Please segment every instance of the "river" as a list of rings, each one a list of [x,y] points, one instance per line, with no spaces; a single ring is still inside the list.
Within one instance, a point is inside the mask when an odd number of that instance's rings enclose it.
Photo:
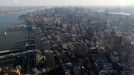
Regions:
[[[3,34],[6,30],[7,28],[12,26],[15,25],[20,25],[24,24],[24,22],[18,19],[20,15],[27,13],[29,11],[16,11],[18,12],[14,12],[3,14],[0,15],[0,35],[4,35]],[[25,39],[24,40],[25,36],[24,38],[25,34],[23,31],[14,31],[12,32],[7,32],[7,37],[5,38],[2,36],[0,36],[0,50],[10,49],[18,42],[24,41]]]

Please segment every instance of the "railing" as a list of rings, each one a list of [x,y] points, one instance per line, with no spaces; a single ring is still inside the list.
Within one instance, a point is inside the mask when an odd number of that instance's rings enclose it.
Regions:
[[[1,51],[0,53],[0,60],[5,58],[9,58],[18,56],[23,55],[34,52],[38,52],[40,50],[30,50],[24,51],[22,50],[18,52],[17,50],[8,50],[4,51]],[[3,53],[7,53],[5,55],[1,55]],[[17,53],[16,54],[16,52],[17,52]]]

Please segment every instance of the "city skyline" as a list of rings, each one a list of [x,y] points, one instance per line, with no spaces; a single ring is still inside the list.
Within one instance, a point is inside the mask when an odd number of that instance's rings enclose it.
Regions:
[[[0,6],[133,6],[134,5],[134,1],[132,0],[0,0]]]

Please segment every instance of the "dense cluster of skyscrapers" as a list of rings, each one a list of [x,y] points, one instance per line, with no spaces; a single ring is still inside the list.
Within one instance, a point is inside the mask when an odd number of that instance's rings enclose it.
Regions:
[[[30,49],[30,52],[23,54],[15,60],[19,60],[23,62],[16,64],[21,66],[20,72],[24,74],[29,73],[39,75],[129,75],[131,71],[130,67],[132,65],[132,61],[128,60],[129,55],[128,52],[130,52],[132,48],[133,50],[133,44],[132,46],[131,41],[126,41],[128,40],[123,34],[122,36],[123,33],[116,30],[116,26],[112,25],[111,17],[112,15],[107,13],[101,12],[97,12],[93,10],[86,8],[80,8],[78,7],[74,8],[70,8],[67,7],[63,8],[52,8],[39,10],[34,12],[30,12],[24,15],[20,16],[23,21],[24,19],[25,25],[26,23],[25,31],[27,35],[23,50],[25,52],[29,51]],[[105,18],[105,17],[109,17],[109,18]],[[22,59],[19,58],[21,57]]]

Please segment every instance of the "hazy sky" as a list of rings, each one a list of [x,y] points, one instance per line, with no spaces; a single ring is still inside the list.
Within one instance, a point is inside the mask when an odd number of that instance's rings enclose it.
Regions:
[[[72,5],[76,6],[80,6],[78,5],[83,6],[95,5],[104,6],[129,6],[134,5],[134,0],[0,0],[0,6],[59,6],[70,5],[74,6]]]

